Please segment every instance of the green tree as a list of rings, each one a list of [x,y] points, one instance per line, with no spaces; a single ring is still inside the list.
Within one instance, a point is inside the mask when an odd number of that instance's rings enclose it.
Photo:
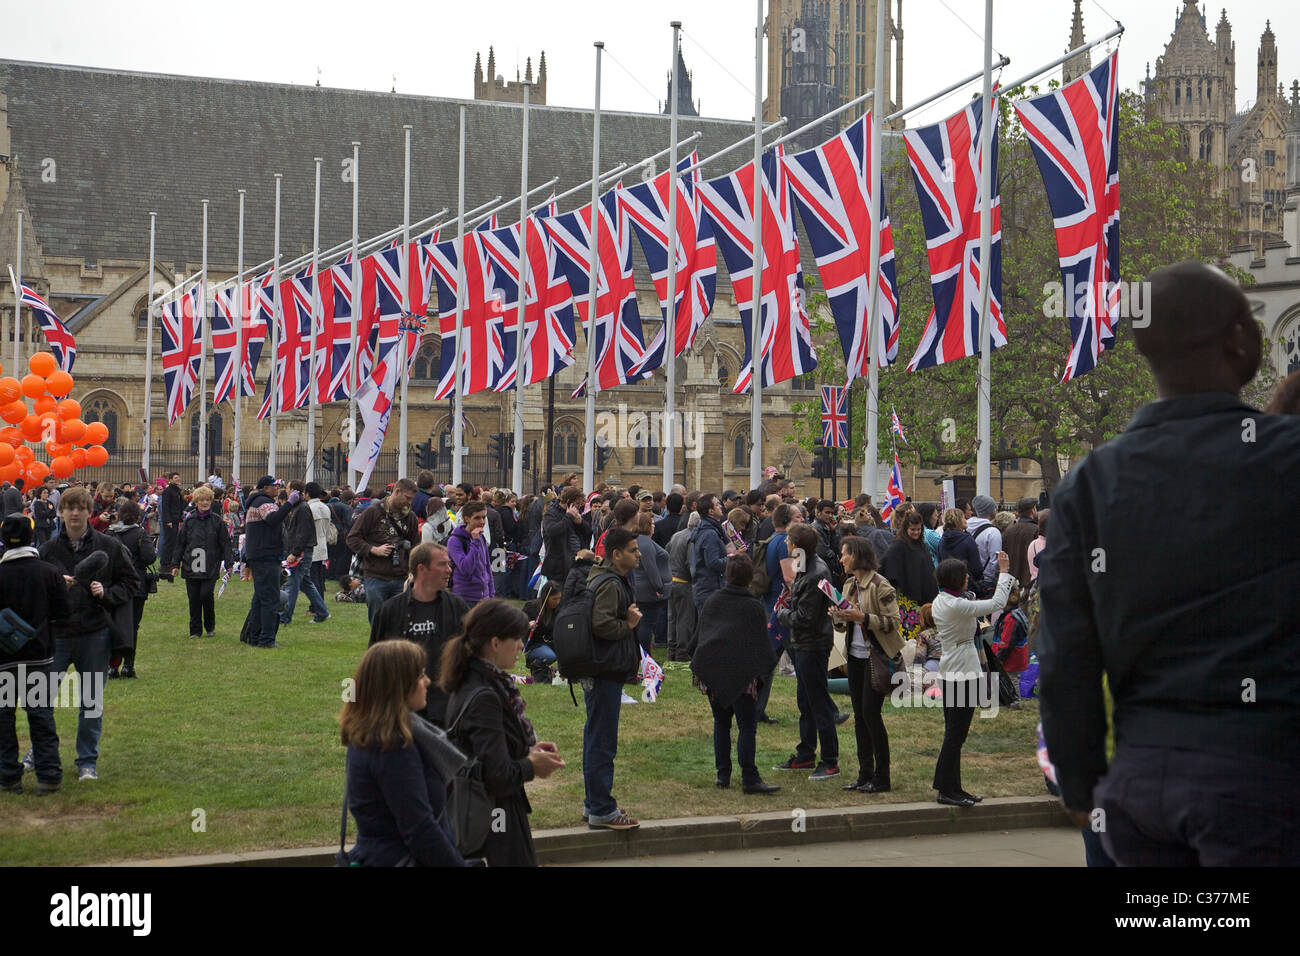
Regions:
[[[1000,100],[1000,182],[1003,270],[1002,303],[1009,344],[993,352],[990,405],[993,456],[1037,460],[1049,491],[1059,479],[1058,457],[1076,456],[1120,433],[1138,406],[1155,398],[1154,382],[1135,347],[1127,319],[1115,329],[1115,347],[1103,353],[1095,369],[1069,382],[1061,382],[1071,345],[1068,319],[1050,309],[1049,292],[1061,282],[1052,220],[1040,172],[1007,98]],[[893,231],[902,320],[898,360],[880,374],[879,424],[883,461],[889,446],[889,407],[897,408],[912,448],[900,447],[900,456],[927,468],[973,465],[976,460],[978,357],[908,374],[905,366],[917,347],[932,303],[924,236],[917,198],[903,149],[885,166],[886,192]],[[1148,114],[1140,97],[1125,92],[1120,101],[1121,281],[1138,283],[1159,266],[1193,258],[1223,266],[1232,235],[1227,201],[1213,196],[1216,171],[1207,164],[1189,160],[1176,131]],[[813,324],[820,382],[842,384],[844,358],[823,295],[813,292],[808,302],[820,314]],[[803,419],[791,438],[809,448],[820,431],[820,402],[802,403]],[[854,448],[865,447],[865,380],[853,383]],[[1258,399],[1273,383],[1266,368],[1247,397]]]

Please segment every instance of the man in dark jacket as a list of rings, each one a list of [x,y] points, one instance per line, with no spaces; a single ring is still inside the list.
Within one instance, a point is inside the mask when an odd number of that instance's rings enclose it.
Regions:
[[[1010,557],[1010,572],[1019,579],[1022,587],[1027,588],[1031,582],[1027,557],[1028,546],[1038,537],[1037,512],[1037,498],[1026,497],[1019,500],[1017,506],[1018,520],[1003,533],[1002,548]]]
[[[90,494],[83,489],[70,489],[60,499],[60,515],[64,528],[40,549],[40,556],[63,573],[70,607],[66,616],[53,618],[55,645],[53,671],[61,677],[71,663],[77,669],[81,698],[76,747],[80,780],[96,780],[99,742],[103,723],[103,690],[112,649],[110,618],[113,609],[130,602],[140,583],[128,554],[116,539],[95,531],[88,525],[92,506]]]
[[[0,520],[10,515],[21,514],[23,510],[23,494],[19,489],[6,481],[0,491]]]
[[[171,581],[177,568],[175,551],[178,543],[179,528],[183,517],[185,502],[180,486],[180,473],[173,473],[168,476],[170,482],[161,494],[159,508],[160,512],[161,530],[158,549],[160,566],[165,576]]]
[[[36,632],[17,651],[0,650],[0,791],[21,793],[24,765],[20,761],[16,729],[17,701],[22,688],[31,741],[37,796],[52,793],[60,788],[62,775],[53,707],[57,677],[53,671],[54,642],[49,621],[70,615],[67,588],[58,569],[41,559],[32,544],[32,525],[19,513],[4,520],[0,527],[0,544],[5,549],[0,558],[0,609],[16,614]]]
[[[445,643],[461,632],[461,622],[469,609],[466,603],[447,588],[452,570],[447,550],[443,545],[425,542],[416,546],[409,555],[410,566],[415,576],[412,586],[385,601],[371,626],[370,645],[383,640],[404,638],[420,644],[426,649],[426,671],[432,683],[428,689],[426,708],[420,713],[433,723],[444,727],[447,696],[438,683],[442,651]]]
[[[276,483],[274,477],[267,475],[258,480],[255,491],[248,498],[245,511],[245,530],[244,561],[255,588],[249,614],[249,644],[261,648],[280,648],[276,638],[279,622],[280,570],[284,555],[282,526],[293,504],[297,504],[299,497],[296,492],[290,495],[291,504],[279,505],[272,496]]]
[[[828,570],[817,554],[819,535],[810,525],[794,524],[787,531],[787,541],[796,570],[788,607],[776,610],[779,622],[790,629],[789,645],[796,672],[800,738],[795,754],[773,769],[794,770],[814,770],[809,779],[820,780],[838,776],[838,741],[835,726],[836,711],[829,694],[827,680],[828,662],[833,640],[832,622],[828,612],[830,604],[818,585],[828,578]],[[815,762],[819,737],[821,745],[821,763]]]
[[[1300,595],[1300,536],[1264,531],[1259,517],[1289,514],[1300,479],[1300,419],[1251,409],[1238,396],[1259,368],[1263,349],[1260,328],[1242,288],[1223,272],[1195,261],[1161,268],[1149,277],[1146,326],[1134,326],[1134,341],[1152,369],[1159,400],[1139,408],[1124,431],[1075,465],[1053,491],[1048,545],[1040,559],[1041,614],[1038,635],[1042,727],[1065,807],[1121,866],[1294,866],[1300,863],[1300,818],[1294,808],[1300,785]],[[1108,764],[1104,685],[1113,699],[1114,753]],[[1196,520],[1175,521],[1151,500],[1157,494]]]
[[[727,557],[737,549],[729,539],[721,524],[723,517],[722,505],[712,494],[704,494],[697,500],[696,509],[701,521],[692,534],[690,548],[693,597],[698,614],[709,597],[724,586],[724,577]]]
[[[348,535],[348,548],[360,558],[369,620],[372,625],[384,602],[401,591],[407,577],[409,552],[420,541],[418,523],[409,506],[418,487],[408,477],[398,480],[387,498],[370,506],[357,517]]]
[[[559,498],[548,506],[542,520],[542,536],[546,552],[542,565],[542,573],[548,580],[564,582],[579,550],[588,546],[591,540],[591,528],[585,521],[579,508],[583,495],[581,489],[570,486],[563,489]]]
[[[682,520],[682,509],[684,500],[681,495],[674,492],[666,496],[666,512],[655,521],[653,537],[656,543],[667,550],[669,542],[674,534],[678,531]]]
[[[836,525],[836,502],[826,499],[817,502],[815,510],[815,519],[812,523],[812,527],[817,533],[819,540],[817,555],[827,567],[832,584],[838,588],[843,584],[843,571],[840,559],[840,535]]]
[[[317,543],[315,520],[308,497],[301,497],[290,509],[283,522],[286,556],[291,565],[289,577],[281,591],[279,599],[280,626],[291,625],[298,593],[306,594],[313,614],[312,623],[322,623],[331,616],[311,573],[313,553]],[[303,496],[306,490],[303,482],[295,480],[290,483],[290,491]]]

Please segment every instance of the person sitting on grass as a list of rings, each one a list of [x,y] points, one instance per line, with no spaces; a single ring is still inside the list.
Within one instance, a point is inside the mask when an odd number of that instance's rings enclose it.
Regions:
[[[340,587],[335,596],[336,601],[347,603],[365,603],[365,589],[361,579],[351,574],[344,574],[340,581]]]
[[[189,610],[189,637],[200,638],[201,629],[209,637],[215,636],[215,586],[221,575],[222,563],[233,566],[233,552],[224,521],[212,508],[214,493],[205,485],[195,489],[192,496],[195,509],[182,523],[179,532],[177,552],[181,576],[186,582]]]
[[[357,840],[347,859],[358,866],[465,866],[465,861],[455,847],[445,823],[446,783],[420,743],[420,738],[434,735],[433,729],[414,712],[424,708],[429,681],[424,648],[410,641],[386,641],[370,647],[364,654],[354,675],[354,698],[345,703],[339,716],[341,741],[346,748],[346,801],[357,823]]]
[[[535,683],[550,683],[552,679],[552,668],[557,658],[552,646],[554,618],[562,597],[561,587],[558,583],[547,581],[537,599],[525,603],[523,610],[530,622],[530,630],[525,649],[525,661],[531,672]]]

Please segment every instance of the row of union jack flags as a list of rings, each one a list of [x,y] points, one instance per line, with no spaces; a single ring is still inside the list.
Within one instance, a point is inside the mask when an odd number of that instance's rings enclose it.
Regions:
[[[682,160],[678,179],[674,303],[668,303],[670,173],[606,192],[598,201],[594,317],[589,285],[593,206],[559,214],[552,202],[528,219],[523,232],[527,250],[523,339],[518,333],[521,227],[488,220],[460,239],[443,241],[436,231],[363,257],[281,276],[278,299],[270,275],[218,290],[211,314],[215,375],[213,403],[256,394],[256,369],[273,323],[276,340],[274,395],[267,380],[259,417],[309,404],[346,399],[377,374],[393,378],[387,351],[404,341],[408,368],[420,346],[420,334],[404,334],[403,282],[413,314],[427,315],[442,344],[437,397],[527,387],[572,365],[578,324],[593,336],[595,379],[578,388],[608,389],[643,379],[667,363],[666,319],[675,310],[673,356],[690,348],[714,305],[719,249],[728,268],[745,335],[745,355],[733,391],[746,393],[754,380],[754,351],[765,387],[803,375],[817,367],[805,302],[796,217],[812,250],[843,350],[848,382],[869,372],[870,241],[874,229],[880,238],[876,361],[882,367],[897,361],[901,313],[890,219],[882,196],[880,222],[871,223],[871,185],[879,181],[879,158],[870,155],[869,114],[812,150],[787,155],[780,146],[729,174],[703,181],[694,153]],[[1024,101],[1016,107],[1042,173],[1055,222],[1060,265],[1067,287],[1089,291],[1069,303],[1072,345],[1063,378],[1084,374],[1112,344],[1118,312],[1118,55],[1114,55],[1062,89]],[[1007,344],[1001,301],[1001,240],[995,128],[991,164],[992,240],[988,265],[980,262],[981,99],[977,99],[939,123],[903,132],[926,237],[932,304],[909,371],[979,354],[980,280],[987,267],[992,347]],[[180,417],[197,387],[203,317],[196,288],[162,305],[163,357],[169,424]],[[659,302],[659,325],[648,343],[637,306],[632,254],[633,235],[644,252]],[[753,202],[757,184],[763,189],[759,292],[760,342],[751,342],[754,285]],[[465,283],[459,383],[455,381],[457,274]],[[355,383],[350,342],[354,311],[358,327]],[[316,332],[316,381],[310,382],[312,325]],[[353,303],[353,277],[359,267],[361,303]],[[311,307],[319,279],[321,306],[314,316]]]

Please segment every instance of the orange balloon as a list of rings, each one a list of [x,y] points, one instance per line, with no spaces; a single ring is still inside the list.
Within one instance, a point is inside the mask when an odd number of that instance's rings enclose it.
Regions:
[[[62,443],[55,441],[45,442],[45,450],[51,459],[68,455],[73,447],[71,443]]]
[[[93,445],[85,449],[88,465],[92,467],[101,467],[107,463],[109,456],[107,450],[101,445]]]
[[[46,463],[39,461],[34,461],[29,464],[27,471],[28,475],[33,479],[33,483],[40,483],[50,471],[49,467]]]
[[[49,412],[57,413],[58,405],[58,400],[47,394],[36,398],[33,403],[33,412],[39,415]]]
[[[15,459],[15,452],[14,447],[6,443],[0,442],[0,467],[6,466],[12,463]]]
[[[43,378],[47,377],[59,367],[53,354],[45,352],[37,352],[30,357],[28,364],[30,370],[33,374]]]
[[[101,422],[92,422],[86,425],[86,431],[82,443],[89,445],[100,445],[107,441],[109,434],[108,427]]]
[[[18,401],[22,396],[22,390],[21,385],[17,379],[12,377],[0,378],[0,406],[6,405]]]
[[[23,438],[28,441],[37,442],[41,440],[44,427],[43,423],[39,417],[33,414],[29,414],[23,421],[19,427]]]
[[[0,441],[8,444],[12,447],[16,447],[24,442],[20,429],[16,427],[7,427],[0,429]]]
[[[16,425],[25,419],[28,413],[26,404],[22,401],[15,401],[0,407],[0,419],[11,425]]]
[[[50,466],[50,473],[57,478],[62,479],[71,476],[75,468],[72,459],[66,456],[61,456],[53,459]]]
[[[86,424],[79,419],[73,419],[60,423],[55,434],[58,441],[76,443],[82,442],[87,430]]]
[[[73,463],[75,468],[84,468],[87,464],[87,453],[85,449],[81,448],[73,448],[69,456]]]
[[[66,396],[72,391],[74,383],[73,378],[69,373],[60,370],[56,370],[44,379],[44,383],[51,395],[58,396]]]
[[[15,457],[26,465],[30,463],[34,460],[34,453],[29,446],[21,445],[15,451]]]
[[[21,387],[23,394],[30,398],[36,398],[46,393],[47,389],[47,380],[40,376],[29,374],[22,379]]]
[[[22,473],[20,463],[15,462],[5,466],[0,466],[0,482],[6,481],[11,482],[15,482]]]
[[[82,410],[79,402],[73,399],[65,399],[58,403],[58,414],[61,419],[66,420],[80,417]]]

